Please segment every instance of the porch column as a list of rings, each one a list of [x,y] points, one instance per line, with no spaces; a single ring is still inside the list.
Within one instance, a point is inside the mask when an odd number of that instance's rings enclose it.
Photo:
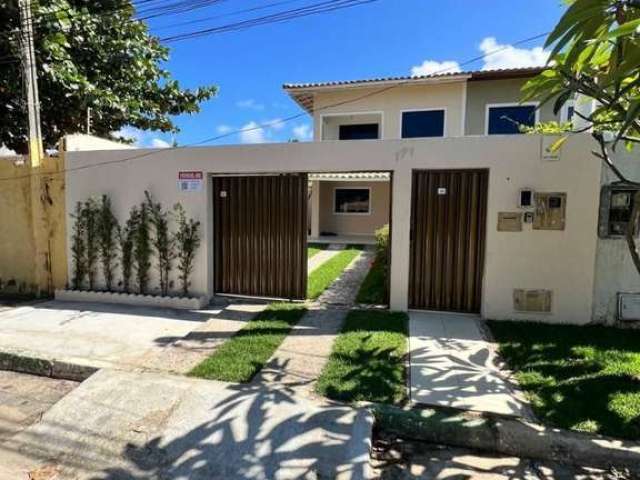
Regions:
[[[312,191],[311,196],[310,206],[311,212],[311,232],[310,236],[313,238],[318,238],[320,235],[320,194],[321,182],[316,180],[312,182],[311,191]]]

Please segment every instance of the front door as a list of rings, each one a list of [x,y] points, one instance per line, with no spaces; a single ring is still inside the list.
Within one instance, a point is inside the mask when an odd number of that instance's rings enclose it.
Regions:
[[[488,170],[432,170],[413,172],[412,193],[409,308],[476,313],[480,311],[484,262],[486,218],[487,210]]]
[[[302,299],[306,298],[307,278],[307,198],[308,186],[306,173],[268,176],[245,176],[213,177],[214,229],[214,273],[216,293],[292,299]]]

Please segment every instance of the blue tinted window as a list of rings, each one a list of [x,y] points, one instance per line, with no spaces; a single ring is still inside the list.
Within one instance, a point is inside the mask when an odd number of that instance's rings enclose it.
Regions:
[[[339,140],[355,140],[378,139],[379,129],[378,124],[356,124],[352,125],[340,125],[339,130]]]
[[[519,125],[534,126],[535,122],[535,116],[536,106],[506,106],[504,107],[490,107],[489,112],[489,119],[488,132],[490,135],[495,134],[520,134]]]
[[[432,111],[403,112],[402,117],[402,138],[437,137],[444,136],[444,120],[445,114],[444,110],[436,110]]]

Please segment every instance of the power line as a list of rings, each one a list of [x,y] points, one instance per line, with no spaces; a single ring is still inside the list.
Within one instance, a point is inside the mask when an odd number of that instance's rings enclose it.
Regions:
[[[240,129],[208,138],[182,146],[170,147],[165,149],[153,150],[136,155],[115,160],[110,160],[88,165],[83,165],[50,173],[35,172],[15,177],[0,177],[0,182],[5,181],[18,180],[38,175],[46,175],[51,176],[108,165],[123,163],[175,150],[187,148],[213,142],[231,136],[272,127],[273,125],[287,123],[307,115],[306,111],[277,121],[267,122],[253,127]],[[438,70],[427,76],[410,78],[398,82],[386,87],[378,89],[360,96],[314,109],[309,112],[311,114],[348,104],[386,92],[411,82],[416,78],[427,78],[449,72],[450,68]],[[478,56],[468,59],[458,65],[463,66],[479,61],[513,47],[546,37],[551,32],[544,32],[518,41]]]
[[[246,29],[261,25],[266,25],[283,22],[312,15],[334,11],[359,6],[376,2],[380,0],[325,0],[325,1],[294,9],[284,11],[256,18],[210,28],[194,31],[161,38],[161,41],[167,43],[197,38],[210,35]]]

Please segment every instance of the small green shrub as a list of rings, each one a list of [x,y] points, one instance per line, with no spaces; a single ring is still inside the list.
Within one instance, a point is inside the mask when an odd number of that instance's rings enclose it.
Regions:
[[[86,246],[86,236],[85,223],[83,219],[83,204],[77,201],[74,212],[71,216],[74,221],[71,242],[71,250],[73,270],[72,279],[72,288],[78,290],[82,288],[87,274]]]
[[[169,231],[169,213],[163,209],[159,202],[155,202],[149,192],[145,190],[146,203],[149,214],[150,223],[154,226],[154,236],[152,242],[155,251],[160,284],[161,294],[167,297],[170,283],[169,277],[173,260],[175,256],[174,248],[175,240]]]
[[[118,235],[121,254],[122,282],[122,287],[125,293],[129,293],[131,288],[131,280],[134,260],[133,259],[134,241],[137,225],[139,218],[139,213],[138,208],[134,206],[131,210],[129,216],[123,228],[119,230]]]
[[[386,265],[388,265],[389,255],[389,239],[390,233],[389,226],[388,224],[375,231],[376,243],[376,260],[381,262]]]
[[[136,272],[136,276],[138,287],[138,292],[143,295],[147,293],[149,278],[149,272],[151,265],[151,256],[152,252],[151,248],[150,225],[149,213],[147,205],[143,202],[138,209],[138,216],[133,237],[133,257],[135,262]]]
[[[106,290],[112,292],[115,263],[117,256],[117,242],[119,227],[118,222],[112,211],[110,198],[103,194],[100,206],[98,220],[98,240],[102,267]]]
[[[174,237],[177,250],[179,277],[183,296],[188,296],[190,283],[189,278],[193,270],[195,255],[201,241],[199,232],[200,222],[186,217],[186,213],[184,209],[180,204],[176,204],[174,208],[177,218],[178,227]]]
[[[86,267],[88,278],[89,290],[94,290],[97,271],[96,265],[100,254],[99,233],[99,226],[100,206],[98,202],[95,198],[90,198],[83,204],[81,217],[85,225],[86,243]]]

